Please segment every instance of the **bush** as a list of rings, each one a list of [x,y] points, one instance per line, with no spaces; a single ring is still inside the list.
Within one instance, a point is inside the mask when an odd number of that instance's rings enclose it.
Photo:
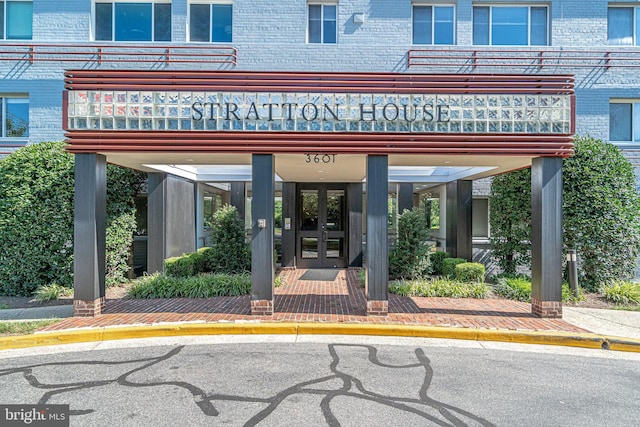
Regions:
[[[73,294],[73,289],[61,286],[53,282],[52,284],[41,286],[36,290],[35,294],[35,298],[37,302],[42,302],[59,299],[62,296],[69,296]]]
[[[635,187],[635,178],[632,166],[616,146],[589,137],[585,138],[575,138],[575,155],[563,162],[563,221],[564,229],[563,238],[565,247],[576,249],[578,254],[578,265],[579,283],[589,291],[597,291],[602,284],[618,279],[630,279],[633,275],[637,263],[640,244],[640,197]]]
[[[444,258],[443,263],[442,273],[444,277],[451,278],[455,278],[455,273],[456,265],[464,263],[467,263],[467,260],[462,258]]]
[[[162,298],[208,298],[218,296],[238,296],[250,294],[251,290],[251,277],[249,273],[235,274],[220,273],[214,274],[204,274],[188,277],[168,276],[157,273],[137,279],[128,291],[127,297],[135,299]]]
[[[490,287],[483,283],[471,283],[443,278],[435,278],[426,280],[400,281],[390,284],[389,292],[399,295],[404,296],[438,297],[461,298],[471,298],[482,299],[487,297],[490,292]]]
[[[389,255],[389,272],[392,277],[397,278],[413,279],[424,277],[430,273],[430,266],[429,255],[430,247],[426,242],[428,238],[428,230],[424,211],[418,208],[415,208],[410,211],[406,210],[401,214],[398,220],[398,233],[396,246],[391,251]]]
[[[174,257],[165,259],[165,273],[170,276],[183,277],[188,277],[196,275],[197,273],[195,266],[195,257],[191,256],[194,254],[185,254],[178,257]]]
[[[618,280],[614,280],[607,283],[603,286],[601,290],[607,300],[616,304],[623,305],[636,304],[640,304],[640,284],[638,283],[627,282]]]
[[[432,273],[436,275],[443,275],[443,263],[444,259],[449,258],[449,253],[442,251],[438,251],[430,253],[430,258],[432,269]]]
[[[485,267],[482,263],[466,262],[465,263],[455,264],[455,276],[457,280],[464,282],[478,282],[483,283],[485,276]]]
[[[493,286],[494,291],[499,295],[505,298],[525,302],[531,302],[531,289],[532,285],[530,279],[523,276],[502,276],[497,278],[496,282]],[[562,286],[562,302],[576,302],[584,299],[579,288],[579,297],[575,298],[568,284],[564,283]]]
[[[74,156],[66,153],[63,142],[45,142],[24,147],[0,161],[0,294],[29,296],[39,287],[54,283],[67,287],[73,287],[73,258]],[[108,284],[124,281],[124,276],[128,270],[128,261],[135,223],[134,218],[135,209],[134,196],[143,181],[144,174],[108,164],[107,173],[107,223],[106,242],[107,258],[106,275]]]
[[[213,224],[211,232],[212,242],[212,246],[210,250],[206,252],[206,268],[211,272],[238,273],[251,270],[251,254],[249,245],[245,241],[245,236],[244,225],[238,215],[236,208],[230,205],[226,205],[215,212]]]

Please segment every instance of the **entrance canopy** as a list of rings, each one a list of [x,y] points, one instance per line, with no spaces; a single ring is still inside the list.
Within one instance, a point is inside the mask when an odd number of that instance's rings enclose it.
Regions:
[[[103,153],[109,162],[149,172],[164,171],[199,181],[215,180],[225,173],[225,180],[240,180],[247,177],[252,154],[261,153],[275,154],[276,176],[285,181],[308,182],[359,182],[365,179],[367,154],[389,155],[390,179],[399,182],[448,182],[458,179],[477,179],[529,166],[534,157],[571,155],[575,113],[572,77],[567,75],[462,75],[313,73],[121,71],[73,70],[66,73],[64,125],[70,153]]]

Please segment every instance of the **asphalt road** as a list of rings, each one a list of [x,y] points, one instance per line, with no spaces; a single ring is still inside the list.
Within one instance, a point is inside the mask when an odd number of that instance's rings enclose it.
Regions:
[[[138,340],[104,349],[94,344],[91,351],[67,351],[62,353],[27,355],[39,351],[0,354],[0,404],[70,403],[72,426],[196,426],[200,425],[319,426],[359,426],[488,425],[519,426],[637,426],[640,419],[640,360],[635,356],[623,357],[601,350],[594,351],[553,349],[540,353],[537,347],[480,344],[418,340],[360,340],[356,337],[329,337],[323,342],[209,342],[205,339]]]

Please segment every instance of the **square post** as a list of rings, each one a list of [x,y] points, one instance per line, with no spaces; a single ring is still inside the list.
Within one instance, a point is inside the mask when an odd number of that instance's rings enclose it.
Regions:
[[[542,318],[562,318],[562,157],[539,157],[533,159],[531,172],[532,216],[532,313]]]
[[[367,227],[366,286],[365,290],[367,301],[367,315],[375,315],[384,316],[388,314],[388,155],[367,155],[367,210],[366,215]]]
[[[472,192],[473,185],[471,180],[457,180],[446,184],[446,250],[452,257],[463,258],[469,261],[472,260]]]
[[[414,206],[413,183],[397,183],[397,211],[400,216],[405,209],[408,210],[412,210]]]
[[[105,248],[106,234],[106,159],[104,155],[93,153],[75,155],[74,180],[74,316],[95,316],[102,313],[105,302],[105,286],[106,264]]]
[[[252,286],[251,315],[273,315],[274,273],[274,220],[275,170],[274,155],[252,154],[252,259],[251,263],[252,271]]]

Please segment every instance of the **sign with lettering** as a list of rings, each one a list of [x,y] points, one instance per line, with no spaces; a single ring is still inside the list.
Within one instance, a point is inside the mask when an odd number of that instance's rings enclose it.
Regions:
[[[68,102],[68,129],[182,131],[292,132],[391,133],[534,134],[569,134],[571,117],[570,96],[538,94],[402,94],[235,92],[84,91],[69,91]]]

